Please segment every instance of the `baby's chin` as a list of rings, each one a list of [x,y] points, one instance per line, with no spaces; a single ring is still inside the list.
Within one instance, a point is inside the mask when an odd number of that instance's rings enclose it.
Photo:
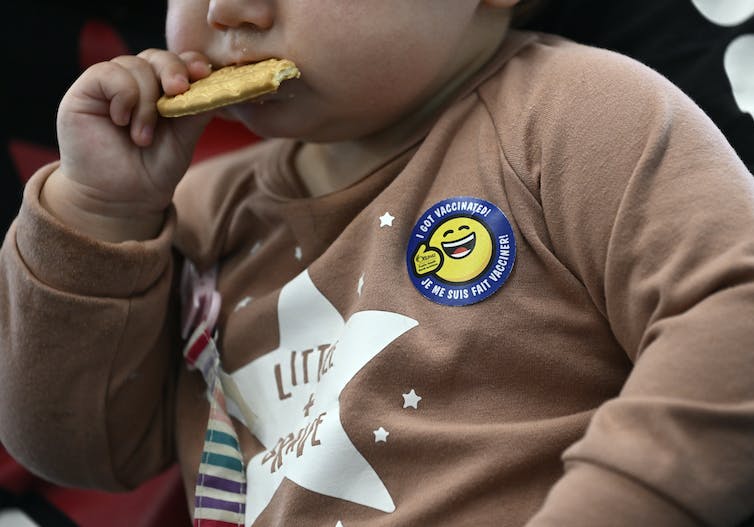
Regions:
[[[275,137],[282,138],[296,138],[300,137],[299,124],[283,114],[287,112],[281,112],[282,108],[274,101],[266,102],[258,102],[254,101],[236,104],[219,109],[217,116],[225,120],[237,122],[242,124],[253,133],[261,137],[271,138]]]
[[[352,138],[342,134],[333,134],[324,127],[319,126],[310,119],[303,118],[300,112],[287,108],[278,107],[278,103],[273,101],[260,104],[255,102],[238,104],[219,109],[217,115],[222,119],[240,123],[257,136],[265,138],[281,138],[320,143],[348,140]]]

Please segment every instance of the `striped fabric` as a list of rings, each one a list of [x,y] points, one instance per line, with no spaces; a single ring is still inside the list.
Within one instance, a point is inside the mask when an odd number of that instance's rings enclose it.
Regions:
[[[227,411],[225,396],[219,374],[219,354],[206,322],[201,322],[192,334],[184,350],[184,356],[190,368],[200,370],[207,384],[210,401],[210,414],[195,492],[194,527],[224,527],[244,525],[246,493],[246,482],[242,456],[237,436]]]

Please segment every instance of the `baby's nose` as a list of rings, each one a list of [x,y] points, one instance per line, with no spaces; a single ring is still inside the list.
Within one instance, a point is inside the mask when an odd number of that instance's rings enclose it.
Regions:
[[[212,27],[221,30],[240,27],[244,25],[250,25],[260,30],[266,30],[271,28],[274,22],[274,8],[271,0],[210,0],[207,17],[208,24]]]

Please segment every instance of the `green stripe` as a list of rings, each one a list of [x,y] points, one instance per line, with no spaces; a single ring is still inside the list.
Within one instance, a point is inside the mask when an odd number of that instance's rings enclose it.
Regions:
[[[227,456],[209,452],[204,452],[202,458],[203,463],[226,468],[240,472],[243,472],[243,466],[240,460]]]
[[[205,437],[206,441],[226,445],[234,448],[239,449],[238,441],[231,435],[227,433],[216,430],[208,430]]]

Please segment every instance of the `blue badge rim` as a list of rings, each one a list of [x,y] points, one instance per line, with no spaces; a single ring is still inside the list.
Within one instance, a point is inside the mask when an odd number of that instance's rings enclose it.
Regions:
[[[406,251],[406,266],[409,277],[416,290],[426,298],[438,304],[449,306],[464,306],[481,302],[496,293],[509,278],[514,266],[516,257],[516,241],[511,223],[501,209],[489,201],[471,196],[456,196],[441,200],[428,208],[420,215],[411,232]],[[487,266],[477,277],[459,284],[445,281],[432,273],[422,276],[416,274],[412,260],[421,243],[425,245],[436,229],[446,221],[457,217],[472,217],[484,226],[491,235],[493,242],[493,253]],[[466,210],[451,210],[447,212],[437,213],[444,207],[450,207],[460,203],[468,204]],[[472,213],[467,211],[473,205]],[[484,216],[484,207],[488,212]],[[509,248],[502,249],[503,244]]]

